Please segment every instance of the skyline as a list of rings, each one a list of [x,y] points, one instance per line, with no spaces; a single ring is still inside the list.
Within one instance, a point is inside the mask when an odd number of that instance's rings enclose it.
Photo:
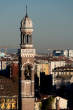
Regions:
[[[32,20],[34,27],[34,31],[32,35],[33,39],[34,46],[39,50],[43,51],[44,49],[45,51],[49,48],[53,49],[60,48],[60,49],[69,48],[73,49],[72,40],[73,42],[73,1],[71,0],[52,0],[38,1],[40,0],[35,1],[33,0],[29,0],[27,6],[28,4],[28,15]],[[18,46],[20,42],[20,32],[19,27],[20,29],[20,23],[24,16],[25,16],[26,8],[26,0],[21,0],[23,1],[18,0],[14,1],[9,0],[3,1],[5,0],[1,0],[0,3],[0,37],[0,47],[4,47],[3,46],[15,48],[18,47]]]

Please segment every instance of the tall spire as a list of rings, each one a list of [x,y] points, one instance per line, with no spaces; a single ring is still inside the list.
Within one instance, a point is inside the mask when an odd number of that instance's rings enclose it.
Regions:
[[[27,9],[27,3],[26,6],[26,18],[28,16]]]

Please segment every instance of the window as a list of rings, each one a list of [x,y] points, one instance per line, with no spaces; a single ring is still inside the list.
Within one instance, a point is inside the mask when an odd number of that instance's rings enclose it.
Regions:
[[[0,87],[1,91],[2,90],[4,89],[4,85],[1,84]]]

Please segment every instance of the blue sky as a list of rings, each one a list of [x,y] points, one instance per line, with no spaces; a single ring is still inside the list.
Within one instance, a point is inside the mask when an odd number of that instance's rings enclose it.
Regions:
[[[28,0],[28,14],[31,18],[33,22],[34,28],[33,37],[33,41],[36,48],[42,51],[45,49],[46,51],[49,48],[53,49],[60,48],[60,49],[69,48],[73,49],[73,0]],[[11,47],[13,48],[18,47],[18,46],[20,42],[20,30],[19,32],[20,23],[21,19],[25,16],[25,9],[27,1],[25,0],[0,0],[0,47]]]

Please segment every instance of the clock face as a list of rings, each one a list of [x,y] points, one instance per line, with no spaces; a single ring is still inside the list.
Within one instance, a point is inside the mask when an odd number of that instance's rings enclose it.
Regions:
[[[25,77],[25,80],[31,80],[31,75],[32,71],[31,70],[31,66],[30,65],[26,65],[24,73]]]

